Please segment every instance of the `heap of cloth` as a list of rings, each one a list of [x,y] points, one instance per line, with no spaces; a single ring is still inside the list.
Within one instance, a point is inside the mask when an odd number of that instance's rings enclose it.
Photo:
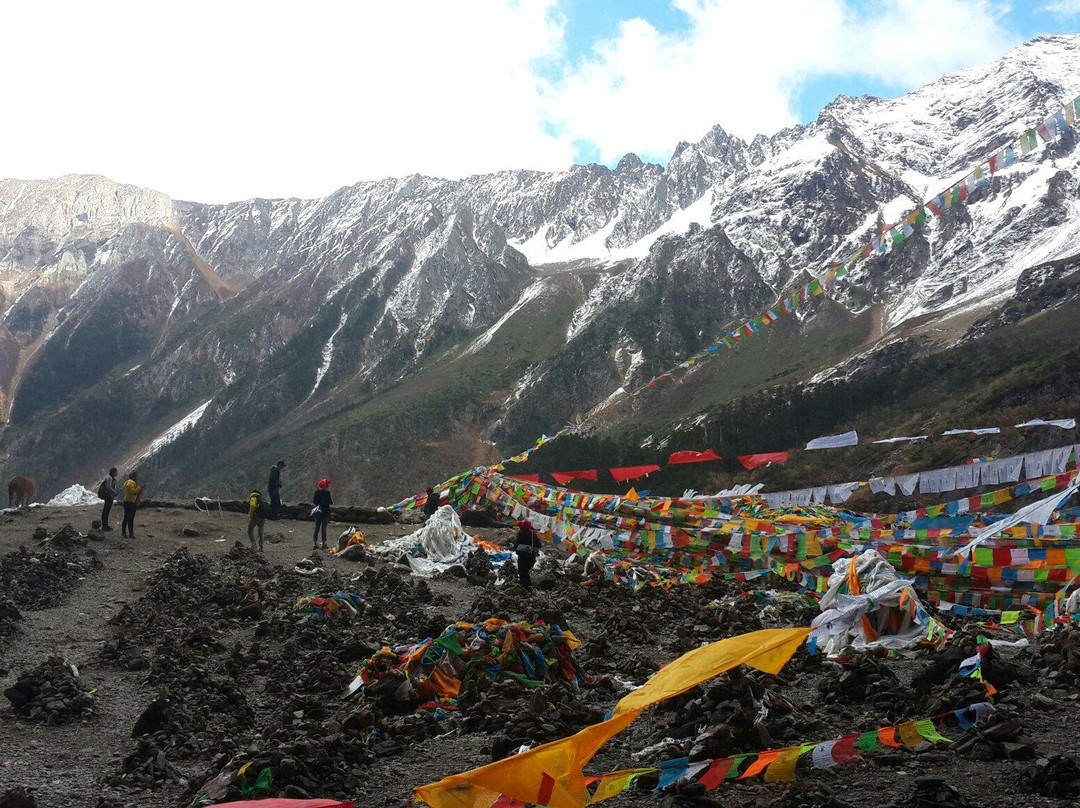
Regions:
[[[342,613],[355,617],[368,608],[366,601],[355,593],[342,591],[334,593],[310,594],[299,598],[296,603],[295,610],[299,614],[312,616],[318,620],[332,620]]]
[[[571,631],[544,621],[511,623],[495,617],[476,624],[461,622],[450,626],[440,635],[417,644],[383,648],[361,667],[358,677],[364,691],[370,695],[408,693],[423,709],[451,705],[470,682],[483,687],[504,679],[512,679],[525,686],[540,687],[564,680],[574,687],[590,685],[591,681],[580,670],[572,652],[581,644]]]
[[[776,573],[817,597],[827,593],[836,562],[873,549],[911,583],[926,604],[964,614],[1032,608],[1044,622],[1062,618],[1060,594],[1080,572],[1080,520],[1075,510],[1059,509],[1055,518],[1024,522],[993,512],[1010,503],[1042,496],[1048,501],[1075,489],[1076,470],[1029,480],[963,498],[892,514],[865,513],[822,505],[772,507],[760,496],[629,499],[620,495],[583,493],[485,471],[460,480],[454,500],[462,508],[493,508],[508,521],[528,519],[545,538],[569,548],[603,570],[604,577],[636,587],[702,583],[717,577],[747,580]]]

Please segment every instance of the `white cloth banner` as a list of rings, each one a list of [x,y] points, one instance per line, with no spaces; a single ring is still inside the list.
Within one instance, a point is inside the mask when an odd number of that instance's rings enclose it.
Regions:
[[[1051,420],[1035,419],[1016,425],[1016,428],[1026,428],[1036,426],[1053,426],[1064,429],[1074,429],[1076,426],[1076,420],[1071,418],[1069,419],[1059,419]]]
[[[821,486],[823,487],[816,487],[811,490],[811,500],[814,505],[819,505],[824,504],[827,491],[827,487]]]
[[[872,441],[873,444],[889,444],[903,442],[925,441],[929,438],[926,434],[921,436],[900,436]]]
[[[1019,480],[1021,470],[1025,456],[1016,456],[992,461],[982,464],[976,464],[980,471],[981,485],[996,485],[1008,482],[1015,482]]]
[[[1080,488],[1080,477],[1075,477],[1070,485],[1065,489],[1035,503],[1025,506],[1006,518],[993,523],[980,530],[972,532],[972,540],[959,551],[959,555],[963,557],[969,556],[974,549],[992,537],[1016,525],[1037,523],[1043,526],[1049,522],[1054,511]]]
[[[976,487],[979,483],[980,475],[975,464],[964,464],[966,465],[956,467],[956,489],[962,489]]]
[[[919,473],[904,475],[896,477],[896,482],[901,492],[905,495],[911,495],[914,491],[920,477]]]
[[[920,473],[919,488],[920,493],[940,493],[956,490],[956,468],[952,467]]]
[[[954,429],[948,430],[942,433],[942,436],[951,436],[968,434],[975,435],[1000,434],[1000,428],[994,427],[992,428],[964,429]]]
[[[841,504],[849,499],[851,495],[861,487],[861,482],[848,482],[828,487],[828,495],[830,500],[833,505]]]
[[[806,450],[814,450],[846,447],[858,444],[858,436],[856,430],[852,430],[843,434],[820,437],[810,441],[806,445]]]
[[[873,493],[886,493],[889,495],[895,495],[895,478],[891,477],[873,477],[868,480],[868,485]]]

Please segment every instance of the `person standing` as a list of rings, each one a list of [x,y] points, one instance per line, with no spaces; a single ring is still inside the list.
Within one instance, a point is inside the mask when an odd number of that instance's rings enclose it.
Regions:
[[[333,502],[330,490],[331,479],[324,479],[319,481],[313,497],[315,525],[313,536],[313,550],[319,548],[319,535],[321,529],[321,549],[327,549],[327,530],[330,519],[330,509]]]
[[[124,483],[124,496],[123,505],[124,515],[122,523],[122,535],[134,538],[134,521],[136,512],[144,492],[144,487],[139,485],[137,472],[132,471],[129,475],[129,479]]]
[[[279,460],[271,469],[267,486],[270,499],[270,510],[269,517],[272,521],[278,519],[281,506],[280,494],[281,484],[281,472],[286,466],[285,460]]]
[[[115,499],[119,497],[120,493],[120,488],[118,480],[118,471],[115,467],[110,469],[108,475],[103,481],[99,487],[98,493],[103,502],[101,518],[102,530],[107,531],[113,530],[109,524],[109,516]]]
[[[530,572],[537,560],[537,555],[541,545],[538,534],[528,520],[523,520],[518,523],[519,528],[515,541],[514,549],[517,556],[517,564],[520,584],[527,590],[532,590]]]
[[[428,487],[426,493],[427,497],[423,508],[423,512],[428,519],[440,508],[440,498],[435,492],[433,487]]]
[[[253,533],[257,527],[259,537],[257,547],[259,552],[263,552],[265,522],[268,515],[269,509],[258,490],[252,490],[249,499],[249,520],[247,531],[252,550],[257,548]]]

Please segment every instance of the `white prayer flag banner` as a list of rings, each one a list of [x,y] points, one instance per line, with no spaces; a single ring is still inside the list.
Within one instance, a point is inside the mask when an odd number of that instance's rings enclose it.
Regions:
[[[806,446],[806,450],[812,450],[847,447],[858,444],[858,436],[856,430],[837,435],[823,436],[810,441]]]

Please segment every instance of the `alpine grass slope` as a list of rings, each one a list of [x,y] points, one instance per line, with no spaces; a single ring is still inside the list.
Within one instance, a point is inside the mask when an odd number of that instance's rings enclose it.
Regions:
[[[34,474],[45,497],[116,463],[139,463],[154,494],[245,493],[280,455],[289,457],[293,499],[307,496],[308,481],[330,475],[344,500],[385,503],[465,468],[514,453],[626,385],[641,384],[854,247],[1080,92],[1080,35],[1037,38],[991,64],[959,71],[895,100],[838,97],[811,123],[745,142],[715,127],[696,143],[679,143],[666,167],[626,155],[615,168],[577,165],[563,172],[508,171],[453,181],[416,175],[350,185],[323,199],[250,200],[220,206],[176,201],[159,193],[89,176],[0,181],[0,408],[4,473]],[[1045,293],[1070,286],[1075,263],[1049,263],[1080,251],[1080,151],[1072,131],[996,175],[988,185],[892,253],[863,263],[825,300],[798,317],[605,420],[589,437],[544,449],[554,463],[585,458],[616,439],[632,461],[681,433],[725,447],[722,420],[752,401],[761,424],[824,388],[849,388],[870,372],[954,354],[1072,299]],[[1076,340],[1066,318],[1023,339],[1076,358]],[[876,406],[869,399],[811,423],[848,423]],[[1020,287],[1025,318],[1009,313]]]

